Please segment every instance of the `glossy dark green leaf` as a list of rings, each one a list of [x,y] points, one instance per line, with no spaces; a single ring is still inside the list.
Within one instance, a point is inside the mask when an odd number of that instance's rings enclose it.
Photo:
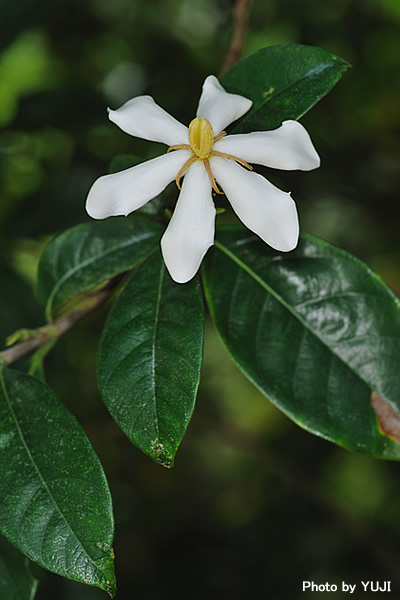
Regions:
[[[157,244],[162,232],[161,226],[145,218],[135,215],[131,217],[117,217],[103,221],[93,221],[79,225],[63,233],[50,242],[44,251],[40,261],[38,273],[38,294],[46,309],[47,316],[51,316],[54,311],[78,294],[95,286],[111,277],[140,263]]]
[[[0,536],[0,598],[7,600],[33,600],[36,592],[38,582],[32,576],[29,570],[29,560],[17,550],[2,536]]]
[[[199,283],[196,279],[185,285],[174,283],[165,268],[159,251],[155,251],[134,274],[115,303],[106,322],[100,344],[98,359],[98,372],[100,392],[113,418],[133,443],[155,460],[165,466],[172,466],[177,449],[186,430],[193,411],[200,375],[203,340],[203,305]]]
[[[111,497],[102,467],[86,435],[76,420],[42,381],[23,373],[3,368],[0,372],[0,496],[1,500],[0,529],[13,545],[29,558],[46,569],[70,579],[98,587],[113,595],[115,591],[112,545],[113,535],[113,521]]]
[[[297,423],[313,433],[353,450],[385,458],[400,459],[400,445],[394,438],[398,435],[400,420],[400,302],[378,276],[353,256],[321,240],[308,235],[303,236],[297,249],[289,253],[280,253],[271,249],[258,238],[239,226],[221,230],[215,247],[209,255],[205,271],[206,293],[209,305],[218,330],[233,359],[254,384],[274,403]],[[378,393],[383,406],[375,412],[370,403]],[[389,411],[389,424],[382,413]]]
[[[228,91],[241,94],[253,100],[253,106],[233,128],[234,132],[245,132],[278,128],[283,121],[291,119],[297,120],[330,91],[345,70],[350,66],[348,62],[321,48],[295,44],[285,44],[265,48],[237,62],[221,77],[221,83]]]

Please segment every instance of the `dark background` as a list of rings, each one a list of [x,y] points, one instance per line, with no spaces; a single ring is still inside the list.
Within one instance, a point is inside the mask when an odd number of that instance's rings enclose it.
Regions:
[[[116,527],[115,550],[119,591],[116,599],[204,598],[312,598],[317,596],[301,592],[301,581],[356,583],[361,593],[361,581],[392,581],[392,598],[400,598],[400,465],[349,453],[299,429],[262,397],[231,364],[211,325],[207,325],[204,370],[195,413],[172,470],[164,470],[134,448],[112,422],[98,396],[95,377],[96,345],[106,313],[104,309],[67,334],[46,361],[48,382],[83,425],[101,459],[109,479],[115,505]],[[2,338],[17,328],[42,325],[44,318],[34,292],[37,258],[49,237],[88,218],[84,210],[85,195],[94,179],[107,172],[111,158],[128,152],[145,158],[157,155],[159,146],[129,137],[106,119],[106,105],[115,108],[132,96],[145,92],[185,124],[193,118],[204,76],[220,73],[231,32],[231,2],[204,0],[3,0],[0,6],[0,333]],[[353,63],[334,90],[302,119],[322,159],[321,169],[308,173],[271,172],[271,180],[283,189],[294,191],[303,229],[339,245],[364,260],[400,294],[399,222],[400,6],[399,0],[254,0],[243,54],[274,44],[292,42],[321,46]],[[37,599],[86,600],[105,598],[105,593],[43,573]]]

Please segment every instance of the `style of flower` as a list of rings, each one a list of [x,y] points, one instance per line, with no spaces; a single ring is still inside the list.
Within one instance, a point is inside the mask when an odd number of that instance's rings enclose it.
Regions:
[[[246,113],[252,105],[252,101],[239,95],[226,92],[214,76],[208,76],[204,83],[195,119],[187,127],[168,114],[149,96],[139,96],[128,101],[117,110],[108,110],[110,120],[130,135],[166,144],[169,148],[165,154],[118,173],[103,176],[96,180],[89,192],[86,203],[88,215],[96,219],[130,214],[161,193],[169,183],[175,180],[180,192],[174,212],[161,241],[162,254],[169,273],[176,282],[185,283],[195,275],[205,254],[214,241],[215,217],[216,212],[211,192],[225,194],[233,209],[243,224],[276,250],[287,252],[295,248],[298,242],[299,228],[296,206],[289,193],[283,192],[262,176],[252,171],[251,163],[286,170],[310,170],[319,166],[319,157],[305,128],[296,121],[285,121],[278,129],[244,134],[226,135],[225,128]]]

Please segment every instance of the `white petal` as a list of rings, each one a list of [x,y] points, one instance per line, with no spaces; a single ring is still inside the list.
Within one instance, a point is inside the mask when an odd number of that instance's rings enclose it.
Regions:
[[[212,200],[210,180],[201,161],[196,161],[187,171],[183,181],[182,190],[180,194],[171,220],[161,240],[161,247],[164,260],[171,277],[178,283],[185,283],[194,277],[208,248],[213,245],[215,225],[215,208]]]
[[[290,120],[284,122],[277,130],[227,136],[215,143],[214,150],[233,155],[247,162],[285,170],[311,170],[320,166],[320,159],[305,128],[299,122]]]
[[[134,211],[159,194],[175,177],[185,162],[191,155],[189,151],[179,150],[161,156],[125,170],[118,173],[103,176],[96,180],[90,190],[86,202],[86,210],[91,217],[97,219],[103,219],[110,216],[127,215]]]
[[[166,112],[165,110],[155,103],[152,97],[148,96],[139,96],[128,101],[117,110],[108,109],[109,119],[117,125],[125,132],[133,136],[170,145],[181,144],[188,144],[188,128]]]
[[[201,96],[199,102],[196,116],[200,118],[206,118],[211,124],[214,131],[214,135],[218,135],[225,127],[242,116],[249,110],[252,105],[252,101],[242,96],[226,92],[215,76],[208,76],[204,82]]]
[[[247,170],[231,160],[213,156],[210,160],[213,174],[223,190],[237,215],[244,224],[274,249],[287,252],[294,249],[297,244],[299,233],[299,227],[296,206],[289,193],[281,191],[260,175]]]

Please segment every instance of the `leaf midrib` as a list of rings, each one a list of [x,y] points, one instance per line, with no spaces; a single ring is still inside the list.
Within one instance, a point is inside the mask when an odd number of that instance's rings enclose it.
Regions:
[[[154,414],[155,414],[155,427],[157,434],[157,441],[159,441],[160,432],[159,425],[159,420],[157,403],[156,386],[156,341],[159,322],[160,307],[161,303],[162,290],[165,273],[163,262],[161,260],[159,276],[159,282],[156,299],[156,307],[154,321],[154,327],[152,339],[151,373],[152,382]]]
[[[110,254],[141,242],[145,239],[152,237],[153,233],[146,233],[139,238],[137,237],[111,247],[104,252],[90,257],[71,268],[58,280],[52,289],[47,301],[45,310],[47,315],[51,315],[53,300],[63,284],[77,272],[96,262],[100,261]],[[61,250],[59,246],[58,251]],[[106,279],[107,275],[103,278]]]
[[[317,73],[321,73],[327,69],[330,69],[334,67],[339,66],[339,62],[334,64],[326,64],[321,68],[317,71],[317,69],[314,69],[308,72],[297,80],[289,85],[288,85],[275,94],[272,95],[267,98],[260,104],[252,110],[250,109],[248,113],[244,115],[240,121],[239,127],[240,126],[251,118],[264,108],[266,104],[271,102],[272,99],[275,100],[295,86],[299,84],[311,76]],[[296,120],[300,118],[318,102],[324,94],[322,96],[317,98],[313,104],[309,106],[301,113],[296,116]],[[343,63],[341,68],[339,72],[339,75],[349,67]],[[238,129],[236,126],[233,130],[234,131]]]
[[[215,240],[214,244],[218,248],[230,258],[272,296],[298,321],[302,324],[305,329],[315,338],[348,369],[360,380],[367,385],[368,388],[372,390],[371,384],[367,381],[350,365],[344,361],[342,357],[333,350],[331,346],[329,346],[323,338],[319,336],[315,330],[311,328],[305,319],[293,309],[293,307],[244,262],[239,259],[236,255],[219,241]]]

